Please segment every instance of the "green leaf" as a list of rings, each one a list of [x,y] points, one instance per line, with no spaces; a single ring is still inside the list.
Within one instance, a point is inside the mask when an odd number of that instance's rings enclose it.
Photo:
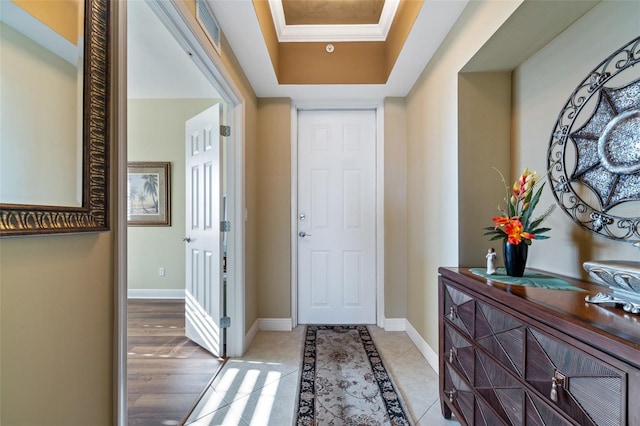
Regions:
[[[532,197],[533,191],[531,191],[527,197],[530,201],[529,202],[529,206],[523,214],[521,221],[526,229],[532,227],[529,224],[530,217],[539,201],[542,191],[544,187],[544,182],[540,187],[535,193]]]
[[[551,228],[538,228],[530,232],[537,235],[537,234],[547,232],[551,230]]]

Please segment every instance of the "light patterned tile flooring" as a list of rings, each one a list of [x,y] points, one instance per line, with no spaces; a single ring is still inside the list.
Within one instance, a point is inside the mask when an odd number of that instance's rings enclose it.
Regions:
[[[185,423],[192,426],[233,425],[291,425],[293,421],[305,328],[301,325],[290,332],[260,331],[242,358],[230,358]],[[370,332],[387,368],[399,390],[416,425],[421,426],[459,425],[457,421],[444,419],[441,414],[438,396],[438,377],[405,332],[388,332],[374,326],[369,326]]]

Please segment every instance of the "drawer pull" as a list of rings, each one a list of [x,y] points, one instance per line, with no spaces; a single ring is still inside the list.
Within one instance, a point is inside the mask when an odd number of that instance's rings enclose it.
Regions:
[[[458,315],[457,314],[457,307],[455,306],[451,306],[450,309],[449,316],[452,321],[456,319],[457,319]]]
[[[564,374],[557,370],[556,370],[552,379],[552,384],[550,394],[550,399],[554,402],[558,402],[558,387],[563,387],[567,388],[567,378]]]
[[[550,395],[550,399],[555,402],[559,401],[558,400],[557,389],[557,381],[555,377],[553,377],[552,380],[552,385]]]
[[[451,348],[449,352],[449,362],[452,363],[457,355],[457,351],[455,348]]]
[[[452,403],[453,403],[456,395],[456,391],[455,389],[447,392],[449,397],[449,402]]]

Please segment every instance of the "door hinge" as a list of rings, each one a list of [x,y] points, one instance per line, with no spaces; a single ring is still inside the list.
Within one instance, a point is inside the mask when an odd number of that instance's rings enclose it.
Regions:
[[[231,135],[231,127],[229,126],[224,125],[220,125],[220,136],[222,136],[227,137]]]
[[[226,316],[220,318],[220,328],[229,328],[231,324],[230,317]]]
[[[230,232],[231,230],[231,222],[229,221],[221,221],[220,224],[220,231],[223,232]]]

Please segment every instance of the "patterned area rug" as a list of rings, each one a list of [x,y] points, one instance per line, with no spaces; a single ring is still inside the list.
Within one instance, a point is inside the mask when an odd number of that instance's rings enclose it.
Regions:
[[[366,326],[359,325],[325,326],[307,325],[296,413],[296,424],[300,426],[323,425],[412,425],[411,420],[381,359]]]

